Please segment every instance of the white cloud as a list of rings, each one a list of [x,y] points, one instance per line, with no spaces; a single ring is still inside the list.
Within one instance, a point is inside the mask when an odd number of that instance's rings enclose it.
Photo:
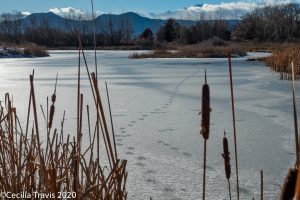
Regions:
[[[24,16],[32,15],[30,14],[32,13],[28,12],[25,11],[20,13]]]
[[[241,0],[243,1],[227,2],[228,3],[223,2],[216,4],[200,4],[192,6],[189,6],[183,9],[180,9],[176,11],[169,11],[162,13],[157,14],[153,13],[147,15],[152,18],[156,18],[165,19],[172,17],[178,19],[186,19],[197,20],[200,18],[212,19],[221,18],[230,19],[239,18],[244,15],[248,12],[260,6],[272,5],[276,5],[296,2],[300,3],[300,0],[261,0],[255,1]]]
[[[54,13],[58,15],[75,15],[79,14],[82,15],[85,13],[79,9],[76,9],[71,7],[67,7],[65,8],[53,8],[49,9],[49,11]]]

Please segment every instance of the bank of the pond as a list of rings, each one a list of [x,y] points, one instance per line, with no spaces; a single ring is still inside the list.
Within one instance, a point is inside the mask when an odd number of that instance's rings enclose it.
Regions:
[[[49,55],[48,51],[44,48],[36,45],[27,45],[25,46],[5,46],[1,47],[0,45],[0,58],[28,58],[41,57],[45,57],[49,56]]]

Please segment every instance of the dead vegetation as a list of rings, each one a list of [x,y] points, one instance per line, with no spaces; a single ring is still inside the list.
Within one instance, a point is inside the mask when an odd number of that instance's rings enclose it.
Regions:
[[[280,79],[286,79],[291,80],[292,76],[291,63],[294,62],[295,68],[295,78],[298,79],[300,78],[300,56],[299,51],[300,53],[300,48],[298,47],[293,47],[295,48],[291,48],[276,50],[274,50],[271,56],[270,56],[265,59],[266,65],[272,69],[273,70],[280,73]]]
[[[69,135],[65,133],[64,127],[65,121],[65,114],[61,120],[61,126],[58,128],[53,127],[53,122],[58,120],[55,116],[55,105],[62,97],[56,97],[56,83],[54,92],[51,98],[52,104],[49,110],[47,101],[46,115],[43,110],[43,113],[47,129],[40,129],[40,123],[42,118],[41,114],[37,112],[37,107],[34,84],[34,74],[30,75],[29,79],[30,83],[30,94],[26,128],[22,127],[17,112],[10,95],[6,93],[5,102],[0,103],[0,178],[0,191],[26,194],[27,197],[37,198],[36,193],[51,195],[57,199],[62,195],[68,195],[73,199],[112,199],[119,200],[127,199],[126,185],[127,175],[126,167],[127,161],[118,159],[117,154],[117,150],[114,140],[114,131],[108,131],[107,115],[104,111],[98,86],[98,82],[94,73],[89,74],[88,66],[86,65],[87,72],[89,76],[91,91],[94,97],[95,109],[92,110],[96,113],[90,113],[89,106],[86,107],[88,122],[87,124],[89,132],[83,134],[83,118],[85,110],[84,107],[83,94],[80,93],[80,66],[79,64],[78,82],[77,115],[77,133]],[[100,156],[100,141],[102,137],[106,148],[106,152]],[[86,148],[83,148],[82,143],[84,137],[89,143]],[[97,116],[96,123],[90,121],[92,114]],[[83,48],[81,49],[84,59],[85,59]],[[45,141],[40,138],[46,136]],[[91,127],[91,124],[95,124],[95,127]],[[93,134],[90,130],[95,130]]]
[[[172,45],[159,49],[144,53],[134,53],[128,57],[132,59],[153,58],[227,58],[229,52],[235,57],[239,57],[247,55],[247,49],[237,44],[233,43],[226,43],[223,41],[216,41],[210,40],[198,44],[192,45],[183,45],[185,46]]]
[[[39,46],[35,44],[23,44],[25,45],[20,45],[18,46],[14,45],[4,46],[0,46],[0,58],[24,58],[41,57],[45,57],[49,56],[49,54],[47,50],[43,47]]]

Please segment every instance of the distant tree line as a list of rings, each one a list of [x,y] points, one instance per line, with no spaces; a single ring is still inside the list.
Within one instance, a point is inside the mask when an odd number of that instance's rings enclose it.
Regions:
[[[150,28],[146,28],[140,35],[136,35],[133,30],[133,26],[128,19],[125,18],[117,22],[111,16],[102,24],[96,24],[96,36],[97,46],[123,46],[136,45],[146,47],[153,47],[159,45],[170,43],[181,44],[195,44],[213,38],[217,38],[221,40],[252,41],[256,41],[260,42],[269,41],[279,42],[284,41],[292,41],[300,38],[300,5],[295,3],[285,4],[286,5],[268,6],[255,9],[244,16],[234,27],[225,20],[200,20],[193,25],[189,26],[180,25],[175,19],[168,19],[159,29],[155,34]],[[78,46],[77,33],[81,36],[84,45],[92,47],[94,40],[94,25],[91,16],[81,14],[69,16],[65,16],[64,28],[58,27],[53,27],[47,18],[43,19],[30,18],[28,23],[23,27],[22,22],[23,16],[20,12],[14,11],[10,13],[2,13],[0,16],[0,42],[17,44],[29,42],[48,47]]]
[[[181,44],[195,44],[215,37],[219,38],[223,40],[230,40],[231,31],[229,25],[226,20],[213,20],[205,21],[203,20],[198,22],[194,25],[190,26],[191,27],[182,26],[174,19],[168,19],[165,24],[166,25],[161,26],[157,33],[157,41],[162,42],[177,42]]]
[[[4,13],[0,15],[0,42],[3,43],[17,44],[29,42],[30,43],[34,43],[38,45],[49,47],[67,47],[71,46],[78,47],[78,36],[79,34],[84,46],[93,46],[94,38],[94,26],[93,22],[89,16],[81,14],[69,16],[65,16],[63,27],[53,27],[46,17],[39,19],[32,17],[29,18],[26,26],[22,25],[22,19],[25,17],[19,12],[15,11],[11,13]],[[133,28],[129,21],[126,18],[117,23],[110,17],[109,17],[108,21],[103,25],[96,24],[96,36],[97,46],[109,46],[132,45],[133,39]]]
[[[300,4],[290,3],[290,4],[262,7],[264,8],[258,8],[242,17],[241,23],[237,26],[232,34],[233,38],[243,40],[266,41],[273,41],[277,42],[294,40],[300,38]]]

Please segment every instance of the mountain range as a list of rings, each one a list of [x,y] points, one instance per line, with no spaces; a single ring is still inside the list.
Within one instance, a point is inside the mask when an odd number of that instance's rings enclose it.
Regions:
[[[150,28],[153,32],[157,32],[162,25],[166,22],[166,20],[160,19],[153,19],[141,16],[136,13],[132,12],[128,12],[119,15],[113,14],[103,14],[97,17],[95,20],[97,27],[101,27],[102,30],[105,30],[109,21],[112,21],[116,27],[120,26],[125,19],[131,25],[135,36],[144,31],[145,28]],[[83,22],[88,25],[92,25],[92,21],[86,20],[81,21],[73,19],[67,19],[58,15],[57,15],[52,12],[46,13],[34,13],[29,15],[22,19],[22,28],[24,29],[34,23],[39,24],[43,23],[46,21],[50,27],[61,29],[67,29],[66,22],[70,24],[75,25]],[[197,23],[197,21],[191,20],[176,20],[180,25],[189,26],[193,25]],[[230,27],[238,23],[238,20],[227,20]]]

